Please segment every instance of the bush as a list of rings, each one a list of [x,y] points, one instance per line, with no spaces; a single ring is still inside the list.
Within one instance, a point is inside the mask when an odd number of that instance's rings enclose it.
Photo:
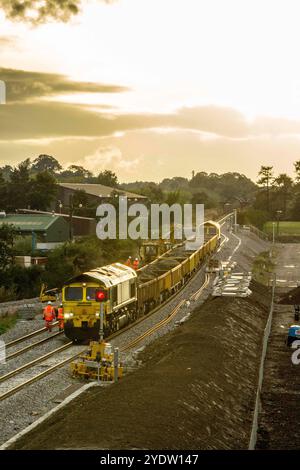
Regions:
[[[266,211],[259,210],[253,209],[252,208],[245,211],[239,212],[238,215],[238,223],[241,225],[249,225],[247,224],[253,225],[258,228],[258,229],[263,230],[264,224],[268,221],[270,217],[268,212]]]

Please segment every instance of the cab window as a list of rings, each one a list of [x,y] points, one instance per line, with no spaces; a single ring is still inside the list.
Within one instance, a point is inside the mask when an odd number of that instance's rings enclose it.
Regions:
[[[83,291],[82,287],[69,287],[65,288],[65,300],[68,301],[81,301],[83,297]]]
[[[97,287],[87,287],[86,290],[86,300],[89,301],[94,301],[95,299],[95,295]]]

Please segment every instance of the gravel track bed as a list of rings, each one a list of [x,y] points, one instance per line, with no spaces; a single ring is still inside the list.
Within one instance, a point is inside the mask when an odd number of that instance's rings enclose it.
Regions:
[[[68,364],[50,375],[29,386],[0,403],[1,423],[2,430],[0,440],[0,445],[57,405],[54,398],[64,390],[71,385],[80,384],[77,380],[72,379],[70,372],[70,365]],[[167,317],[182,299],[189,299],[193,293],[197,291],[204,281],[205,275],[205,269],[201,268],[184,289],[178,293],[176,297],[148,318],[111,341],[114,347],[122,347],[161,320]],[[151,335],[137,345],[135,349],[139,350],[175,327],[175,323],[183,318],[195,307],[201,305],[210,293],[212,281],[197,301],[191,301],[190,306],[184,304],[168,324]],[[251,264],[251,257],[253,253],[262,251],[263,242],[259,240],[251,234],[239,235],[240,239],[247,242],[247,250],[243,250],[243,256],[240,255],[241,250],[237,250],[231,261],[242,259],[240,268],[248,269]],[[237,237],[225,231],[225,235],[229,238],[228,242],[223,244],[217,256],[220,260],[227,260],[238,243]],[[137,367],[136,353],[133,349],[129,351],[121,353],[121,359],[128,368]],[[55,349],[53,344],[59,343],[57,347],[63,344],[61,336],[37,348],[40,356],[41,348],[45,354],[49,349]],[[39,365],[35,370],[40,372],[54,360],[58,360],[54,355],[54,358],[49,358],[44,365]],[[18,331],[15,336],[11,333],[10,340],[32,331],[32,321],[30,321],[31,328],[26,331]],[[70,355],[72,351],[68,350],[59,354],[59,361],[66,355]],[[23,361],[23,356],[13,359],[15,369],[18,360]],[[27,363],[31,354],[35,356],[35,350],[26,355]],[[42,327],[41,320],[34,320],[39,322],[35,329]],[[28,370],[26,375],[28,379],[32,371]]]
[[[18,356],[12,358],[7,360],[6,364],[0,365],[0,376],[4,375],[13,370],[18,368],[27,363],[32,361],[37,358],[52,351],[69,342],[69,340],[62,335],[54,336],[54,338],[23,353]],[[44,338],[49,337],[49,332],[44,335],[39,335],[25,342],[10,348],[7,350],[7,354],[10,354],[32,343]]]
[[[36,316],[33,320],[24,320],[18,319],[15,326],[0,336],[1,340],[5,341],[7,343],[32,332],[40,329],[45,326],[42,318],[42,314]],[[40,334],[39,337],[43,338]],[[19,344],[25,344],[24,342]]]

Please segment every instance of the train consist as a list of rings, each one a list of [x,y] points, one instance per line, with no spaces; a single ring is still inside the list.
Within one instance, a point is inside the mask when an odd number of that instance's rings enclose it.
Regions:
[[[120,263],[115,263],[111,265],[97,268],[79,275],[66,282],[62,291],[62,298],[64,310],[64,322],[65,335],[75,342],[85,342],[99,339],[100,319],[99,303],[95,296],[102,296],[104,313],[104,335],[106,336],[118,330],[142,316],[161,304],[182,287],[204,262],[207,258],[215,252],[220,242],[220,224],[208,220],[204,225],[205,240],[203,245],[195,251],[187,251],[182,243],[153,262],[143,267],[136,272],[131,268]]]

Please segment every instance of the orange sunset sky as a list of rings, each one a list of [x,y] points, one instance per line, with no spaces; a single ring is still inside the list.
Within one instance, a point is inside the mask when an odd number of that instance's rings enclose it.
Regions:
[[[110,2],[83,0],[78,13],[64,22],[48,18],[36,24],[10,12],[6,0],[0,0],[0,76],[7,86],[7,103],[0,106],[0,164],[14,164],[28,157],[34,158],[42,153],[53,155],[65,166],[72,163],[79,164],[96,173],[104,169],[111,169],[117,173],[120,181],[149,180],[159,181],[165,177],[178,176],[190,177],[192,170],[214,172],[240,171],[255,180],[261,164],[274,165],[275,171],[293,173],[293,161],[300,159],[300,63],[299,58],[300,30],[299,25],[300,3],[296,0],[118,0]]]

